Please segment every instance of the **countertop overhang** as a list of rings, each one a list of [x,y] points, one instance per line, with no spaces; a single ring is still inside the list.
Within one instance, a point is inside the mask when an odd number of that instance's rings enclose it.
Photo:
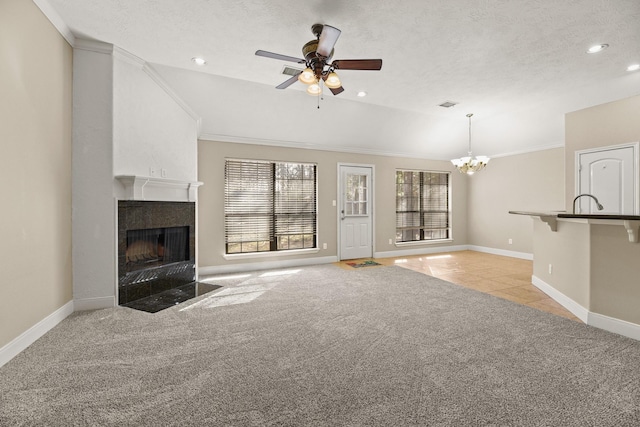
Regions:
[[[510,214],[523,215],[538,217],[549,226],[552,232],[556,232],[558,219],[567,221],[576,220],[589,224],[604,225],[623,225],[628,234],[629,241],[633,243],[637,243],[640,229],[640,215],[606,214],[572,214],[565,211],[548,211],[544,212],[526,211],[509,211]]]

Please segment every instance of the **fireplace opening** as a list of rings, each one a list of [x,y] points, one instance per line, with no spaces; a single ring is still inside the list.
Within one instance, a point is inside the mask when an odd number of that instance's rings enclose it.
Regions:
[[[125,263],[125,272],[131,272],[172,263],[186,261],[190,260],[189,241],[189,226],[183,226],[181,227],[171,227],[133,230],[127,230],[126,240]]]
[[[178,303],[201,292],[202,286],[196,283],[195,248],[196,234],[195,203],[191,202],[120,200],[118,204],[118,304],[124,306],[151,312],[155,312]]]

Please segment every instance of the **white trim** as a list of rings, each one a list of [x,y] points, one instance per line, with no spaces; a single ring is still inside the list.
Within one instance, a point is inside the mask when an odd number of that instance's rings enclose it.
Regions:
[[[200,267],[198,269],[198,279],[203,276],[251,271],[256,270],[263,270],[277,268],[285,268],[303,266],[325,264],[337,262],[338,260],[336,256],[329,256],[325,257],[320,257],[297,259],[277,261],[268,261],[256,263],[231,264],[216,266]]]
[[[74,312],[74,302],[73,299],[37,323],[0,349],[0,367],[1,367],[32,344],[67,317]]]
[[[400,248],[405,247],[417,246],[422,247],[425,245],[437,245],[448,244],[454,242],[454,238],[447,238],[445,239],[419,240],[414,241],[398,242],[393,242],[394,246]]]
[[[553,144],[546,146],[538,147],[534,147],[527,149],[520,150],[506,153],[490,155],[489,157],[494,158],[508,157],[513,156],[526,154],[553,149],[560,148],[564,148],[565,146],[564,142],[560,142],[562,143]]]
[[[104,297],[98,297],[88,298],[74,299],[74,303],[75,311],[84,311],[100,309],[108,308],[112,308],[116,306],[116,301],[115,296],[106,296]]]
[[[290,148],[305,149],[334,152],[339,152],[357,154],[373,155],[393,157],[421,158],[416,156],[414,153],[394,152],[359,148],[355,148],[336,146],[328,146],[324,144],[309,143],[292,141],[276,140],[217,134],[203,133],[199,136],[199,140],[218,142],[238,143],[245,144],[261,145]],[[434,160],[449,161],[442,159],[430,159],[423,156],[422,159],[429,160]]]
[[[74,35],[71,30],[61,17],[50,4],[47,0],[32,0],[36,5],[67,42],[73,47],[74,47],[76,40]]]
[[[83,39],[78,38],[75,42],[74,49],[84,50],[93,52],[98,53],[112,55],[114,51],[114,45],[100,41]]]
[[[637,340],[640,340],[640,325],[629,322],[597,313],[589,312],[587,324],[611,332],[630,338]]]
[[[114,45],[113,48],[113,57],[120,60],[128,63],[135,66],[140,69],[144,68],[145,61],[141,58],[119,47]]]
[[[122,184],[124,191],[124,200],[155,201],[170,201],[193,202],[197,201],[197,189],[204,183],[197,181],[190,181],[174,180],[162,178],[147,177],[132,175],[119,175],[114,177]]]
[[[358,154],[394,157],[416,158],[425,160],[442,161],[451,165],[449,158],[437,158],[420,156],[415,153],[405,152],[397,152],[360,148],[356,148],[340,146],[327,146],[326,144],[310,143],[295,141],[277,140],[230,135],[207,133],[200,134],[199,139],[205,141],[248,144],[272,146],[289,148],[308,149],[321,151],[340,152]],[[489,155],[493,158],[506,157],[537,152],[557,148],[563,148],[565,143],[559,143],[546,146],[513,152]],[[448,172],[456,170],[452,165]]]
[[[537,287],[585,323],[590,326],[598,328],[630,338],[640,341],[640,325],[619,319],[592,312],[582,306],[536,276],[532,274],[532,284]]]
[[[532,284],[549,296],[577,317],[583,322],[588,324],[588,320],[590,313],[588,310],[564,294],[534,275],[532,275]]]
[[[405,256],[424,255],[436,253],[455,252],[460,251],[469,250],[469,245],[452,245],[450,246],[424,247],[409,249],[390,251],[378,252],[374,252],[374,258],[388,258],[392,257]]]
[[[270,257],[280,257],[298,255],[307,255],[321,252],[319,248],[307,248],[305,249],[299,249],[276,251],[253,252],[243,253],[223,254],[223,258],[226,260],[251,259],[258,259]]]
[[[174,100],[194,121],[196,121],[198,134],[200,131],[202,118],[179,96],[157,72],[152,66],[145,62],[142,69],[150,78]]]
[[[479,252],[487,253],[515,258],[523,259],[528,260],[533,260],[533,254],[529,253],[519,252],[492,248],[472,245],[468,245],[468,249]]]

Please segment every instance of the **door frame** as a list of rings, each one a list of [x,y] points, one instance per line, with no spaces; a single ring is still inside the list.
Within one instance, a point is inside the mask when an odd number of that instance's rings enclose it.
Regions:
[[[337,162],[337,202],[336,207],[337,241],[337,255],[338,261],[342,260],[341,256],[342,242],[341,237],[342,224],[340,211],[342,202],[342,175],[341,171],[342,167],[356,167],[369,168],[371,171],[370,197],[371,233],[371,246],[372,252],[371,256],[374,257],[375,253],[375,201],[375,164],[365,164],[346,162]]]
[[[640,142],[636,141],[622,144],[618,144],[609,146],[605,146],[575,151],[574,164],[574,198],[580,193],[580,156],[584,154],[589,154],[626,148],[633,148],[633,163],[634,197],[634,214],[636,215],[640,214]]]

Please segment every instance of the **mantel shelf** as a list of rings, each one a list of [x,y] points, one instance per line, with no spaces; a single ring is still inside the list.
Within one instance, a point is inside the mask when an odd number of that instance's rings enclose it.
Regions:
[[[124,200],[157,201],[178,201],[195,202],[197,199],[197,189],[204,183],[196,181],[188,181],[174,180],[162,178],[148,177],[133,175],[119,175],[114,177],[123,184],[124,190]]]

